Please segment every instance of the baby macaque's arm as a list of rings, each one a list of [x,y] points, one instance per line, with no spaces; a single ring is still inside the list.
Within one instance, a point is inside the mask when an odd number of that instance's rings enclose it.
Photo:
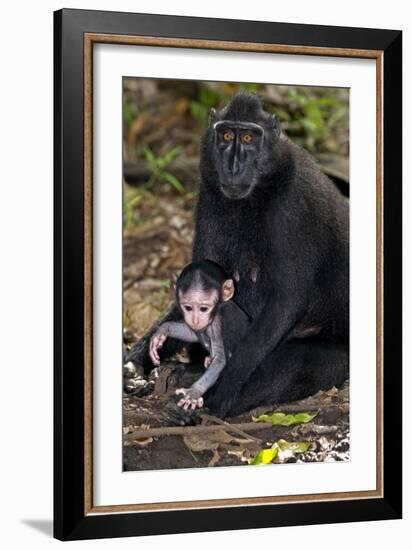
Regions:
[[[211,350],[211,362],[209,366],[202,376],[188,389],[182,388],[175,390],[177,394],[181,393],[184,397],[179,401],[178,405],[186,409],[199,407],[203,406],[203,401],[202,397],[207,390],[215,383],[226,364],[226,359],[222,335],[222,328],[220,318],[216,317],[210,330]]]
[[[197,335],[185,323],[179,322],[166,322],[159,326],[159,327],[152,337],[150,341],[149,353],[152,361],[155,365],[160,365],[160,359],[158,351],[161,348],[168,337],[176,338],[177,339],[188,342],[194,342],[198,341]]]
[[[160,328],[166,327],[162,330],[165,330],[168,337],[170,337],[184,341],[189,342],[197,342],[198,338],[196,334],[186,323],[182,322],[165,322]]]

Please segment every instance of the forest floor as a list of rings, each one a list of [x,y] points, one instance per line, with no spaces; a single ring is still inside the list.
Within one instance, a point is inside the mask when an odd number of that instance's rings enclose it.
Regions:
[[[349,459],[349,384],[345,383],[341,389],[333,388],[297,402],[260,408],[241,415],[223,420],[201,411],[194,426],[170,426],[170,412],[175,406],[174,391],[179,387],[187,387],[200,375],[202,367],[181,363],[170,362],[153,371],[148,381],[141,376],[135,376],[134,390],[130,393],[124,393],[123,432],[124,460],[124,470],[151,470],[200,467],[248,465],[262,449],[270,449],[279,442],[283,452],[278,452],[273,463],[345,461]],[[300,419],[299,412],[315,417],[308,422],[286,426],[252,421],[264,413],[270,414],[275,411],[285,413],[292,422]]]

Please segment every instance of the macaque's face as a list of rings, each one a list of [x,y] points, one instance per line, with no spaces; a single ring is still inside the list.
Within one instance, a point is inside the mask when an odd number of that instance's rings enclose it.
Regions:
[[[212,322],[215,308],[219,300],[219,296],[217,291],[213,290],[206,292],[201,289],[190,289],[186,292],[179,291],[179,301],[180,307],[184,316],[185,323],[194,331],[199,331],[203,330]]]
[[[226,120],[216,122],[213,126],[215,134],[215,158],[221,190],[225,196],[231,199],[241,199],[248,196],[252,192],[258,181],[259,175],[259,165],[261,158],[264,131],[263,127],[255,123],[246,121],[239,122]]]

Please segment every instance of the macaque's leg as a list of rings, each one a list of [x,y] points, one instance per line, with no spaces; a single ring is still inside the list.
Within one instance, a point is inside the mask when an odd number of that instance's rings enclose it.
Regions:
[[[249,381],[243,385],[237,398],[235,404],[225,416],[233,416],[260,406],[299,400],[315,393],[320,389],[328,389],[334,385],[343,383],[349,377],[349,360],[347,344],[340,344],[315,338],[308,338],[291,341],[281,345],[279,349],[269,354],[254,372]],[[225,398],[222,388],[224,389],[225,368],[217,383],[205,394],[205,406],[209,408],[213,414],[220,415],[220,407]]]

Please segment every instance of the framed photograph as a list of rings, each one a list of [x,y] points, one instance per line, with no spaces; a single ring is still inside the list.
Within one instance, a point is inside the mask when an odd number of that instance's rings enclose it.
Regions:
[[[401,321],[402,33],[398,31],[63,9],[54,13],[55,207],[54,537],[69,540],[401,518],[402,510]]]

